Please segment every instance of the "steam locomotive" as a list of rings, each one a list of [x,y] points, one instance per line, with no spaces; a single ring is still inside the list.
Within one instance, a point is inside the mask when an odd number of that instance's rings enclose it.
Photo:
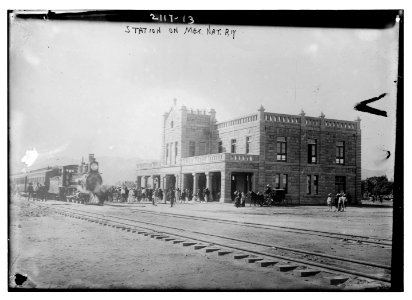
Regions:
[[[101,205],[103,202],[99,196],[101,192],[100,190],[103,182],[99,169],[99,165],[93,154],[89,154],[89,162],[85,164],[84,160],[80,165],[69,165],[49,167],[28,172],[10,176],[12,191],[19,193],[27,193],[29,185],[33,185],[35,192],[42,188],[42,192],[46,194],[45,197],[49,199],[56,199],[64,201],[77,202],[87,204],[96,204]]]

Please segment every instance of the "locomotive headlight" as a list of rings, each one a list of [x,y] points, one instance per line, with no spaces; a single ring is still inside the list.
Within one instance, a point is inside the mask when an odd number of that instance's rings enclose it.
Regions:
[[[98,169],[98,164],[95,162],[94,162],[90,165],[90,169],[93,171],[97,171]]]

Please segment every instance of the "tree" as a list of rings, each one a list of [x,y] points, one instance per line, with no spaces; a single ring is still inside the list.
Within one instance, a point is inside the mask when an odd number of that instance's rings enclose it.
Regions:
[[[362,180],[361,184],[362,194],[369,193],[367,194],[378,195],[388,195],[392,193],[393,189],[393,182],[388,181],[387,177],[385,176],[375,176]]]

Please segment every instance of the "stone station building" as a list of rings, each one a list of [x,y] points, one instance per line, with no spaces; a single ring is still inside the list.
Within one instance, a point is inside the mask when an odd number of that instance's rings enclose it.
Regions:
[[[266,112],[262,105],[256,113],[223,122],[216,122],[216,113],[212,108],[209,112],[188,110],[185,106],[179,107],[175,104],[164,116],[163,121],[161,161],[137,165],[137,186],[166,189],[170,187],[184,189],[188,188],[194,191],[208,187],[211,192],[211,201],[231,202],[235,190],[246,192],[250,189],[263,192],[267,183],[273,188],[285,189],[287,200],[293,204],[325,204],[328,193],[345,192],[349,194],[353,204],[360,200],[361,188],[361,142],[360,119],[353,121],[326,119],[322,113],[320,117],[309,117],[302,111],[300,115],[291,115]]]

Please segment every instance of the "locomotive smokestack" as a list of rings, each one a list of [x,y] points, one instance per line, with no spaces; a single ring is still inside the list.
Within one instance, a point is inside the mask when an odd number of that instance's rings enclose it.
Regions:
[[[89,154],[89,161],[90,163],[95,161],[94,154]]]

